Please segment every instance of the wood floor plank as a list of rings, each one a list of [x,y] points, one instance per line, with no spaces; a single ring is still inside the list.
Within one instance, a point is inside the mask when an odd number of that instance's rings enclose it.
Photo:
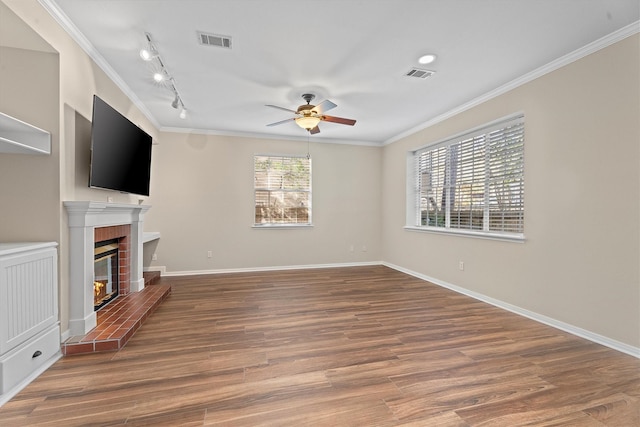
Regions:
[[[527,426],[640,426],[640,360],[382,266],[356,267],[190,276],[163,278],[160,283],[172,284],[172,293],[119,352],[64,357],[55,364],[0,409],[0,426],[207,426]]]
[[[583,412],[592,418],[608,425],[621,426],[627,425],[632,426],[640,426],[640,411],[634,400],[622,399],[623,400],[616,401],[586,409]]]

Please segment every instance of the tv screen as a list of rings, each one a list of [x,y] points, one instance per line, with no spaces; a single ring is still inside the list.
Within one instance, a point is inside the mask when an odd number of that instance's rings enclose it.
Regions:
[[[110,106],[94,94],[91,133],[91,156],[89,186],[93,188],[100,188],[141,195],[148,196],[150,179],[152,137]]]

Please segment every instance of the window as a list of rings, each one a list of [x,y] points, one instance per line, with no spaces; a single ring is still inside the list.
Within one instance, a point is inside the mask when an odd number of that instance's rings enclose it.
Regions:
[[[468,234],[489,235],[511,238],[522,238],[524,221],[524,117],[518,116],[442,142],[410,153],[413,193],[408,212],[407,227]]]
[[[306,157],[273,156],[257,155],[254,159],[254,187],[255,209],[255,225],[311,225],[311,160]]]

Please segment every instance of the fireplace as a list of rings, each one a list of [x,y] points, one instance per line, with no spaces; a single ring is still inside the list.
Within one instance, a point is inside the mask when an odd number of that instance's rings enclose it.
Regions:
[[[94,310],[98,310],[116,298],[119,294],[119,243],[117,239],[106,241],[95,243],[94,256]]]
[[[118,286],[119,297],[144,289],[144,280],[142,272],[143,228],[144,215],[150,206],[98,202],[92,201],[65,201],[64,205],[68,214],[70,252],[69,253],[69,335],[74,336],[85,335],[97,325],[97,316],[94,307],[94,257],[95,243],[118,238],[119,254],[118,262],[119,266]]]

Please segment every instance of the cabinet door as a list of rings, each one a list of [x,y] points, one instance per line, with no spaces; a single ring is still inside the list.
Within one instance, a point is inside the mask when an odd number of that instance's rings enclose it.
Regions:
[[[57,250],[53,248],[46,248],[8,255],[0,257],[0,354],[7,352],[58,321],[57,256]]]

